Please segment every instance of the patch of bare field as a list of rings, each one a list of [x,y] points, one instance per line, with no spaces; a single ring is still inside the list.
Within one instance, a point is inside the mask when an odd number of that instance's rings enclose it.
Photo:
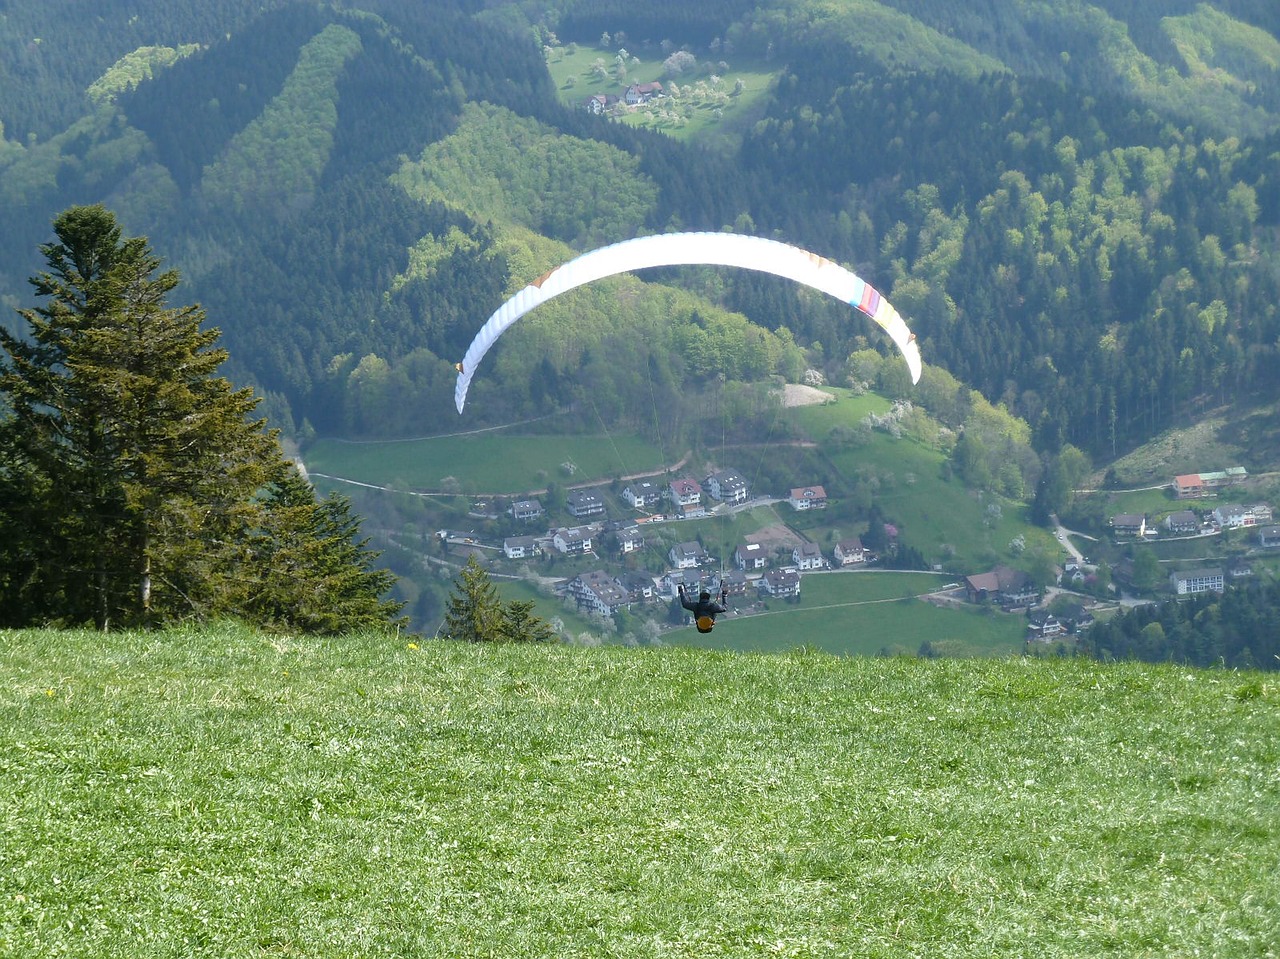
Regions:
[[[779,523],[764,527],[743,537],[748,542],[756,543],[769,550],[781,547],[789,550],[804,542],[803,538],[783,524]]]
[[[786,408],[794,407],[821,404],[835,401],[835,397],[831,394],[817,388],[800,384],[785,384],[783,394],[783,403]]]

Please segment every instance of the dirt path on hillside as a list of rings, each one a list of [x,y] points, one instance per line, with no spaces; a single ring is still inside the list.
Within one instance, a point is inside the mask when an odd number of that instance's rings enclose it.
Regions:
[[[639,472],[618,477],[622,481],[628,481],[662,475],[682,469],[692,457],[692,451],[687,451],[680,460],[673,464],[666,466],[662,466],[654,470]],[[611,484],[612,478],[604,480],[592,480],[577,484],[566,485],[565,489],[578,489]],[[537,495],[546,491],[536,491],[529,495]]]

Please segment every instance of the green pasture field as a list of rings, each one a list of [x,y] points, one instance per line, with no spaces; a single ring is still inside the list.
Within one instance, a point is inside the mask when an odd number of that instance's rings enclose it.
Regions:
[[[951,580],[934,574],[885,571],[836,572],[804,575],[799,603],[769,599],[766,612],[748,615],[721,617],[712,634],[700,634],[692,629],[664,636],[664,641],[684,645],[752,652],[784,652],[806,645],[830,654],[855,656],[916,655],[927,642],[935,654],[959,657],[1006,656],[1023,650],[1027,620],[1022,616],[962,606],[941,608],[910,597],[937,589]]]
[[[1212,562],[1221,562],[1224,551],[1221,535],[1201,537],[1187,538],[1182,537],[1172,538],[1159,537],[1150,541],[1150,546],[1161,560],[1191,560],[1215,558]]]
[[[808,605],[803,601],[796,607],[772,601],[768,613],[720,621],[712,634],[700,634],[691,629],[688,636],[664,636],[664,641],[677,644],[762,653],[784,652],[801,647],[812,647],[826,653],[849,656],[917,655],[927,642],[933,655],[963,658],[1010,655],[1021,651],[1025,642],[1026,619],[1020,616],[962,608],[939,608],[919,600],[875,601],[822,608]]]
[[[878,431],[864,448],[839,451],[830,457],[837,467],[849,477],[868,470],[882,477],[881,487],[874,497],[888,519],[898,525],[902,541],[930,557],[938,555],[944,545],[955,548],[953,564],[972,569],[998,563],[1013,563],[1017,558],[1008,545],[1018,536],[1024,537],[1026,549],[1041,548],[1053,555],[1066,555],[1049,531],[1029,523],[1026,505],[966,488],[959,479],[942,479],[943,455],[908,437],[897,439]],[[998,519],[987,511],[992,503],[999,507]]]
[[[1186,509],[1200,510],[1211,509],[1220,502],[1216,500],[1177,500],[1169,489],[1153,489],[1149,490],[1119,491],[1107,491],[1083,495],[1093,498],[1101,498],[1105,504],[1104,513],[1107,518],[1113,515],[1130,513],[1147,515],[1149,522],[1157,521],[1171,513]]]
[[[998,562],[1013,563],[1017,558],[1008,545],[1021,534],[1026,549],[1039,548],[1065,557],[1065,552],[1050,532],[1028,522],[1026,505],[967,489],[959,479],[943,480],[944,454],[911,437],[896,438],[877,430],[865,446],[834,451],[829,458],[845,477],[868,474],[880,477],[881,484],[873,499],[900,529],[902,542],[916,548],[929,557],[938,556],[944,543],[956,549],[953,564],[972,569]],[[884,413],[891,407],[889,401],[875,394],[856,395],[845,389],[827,389],[839,398],[837,403],[796,408],[791,413],[814,441],[821,442],[836,425],[854,426],[869,413]],[[998,520],[988,514],[988,506],[994,503],[1001,509]],[[805,525],[822,522],[820,517],[808,517]]]
[[[777,73],[758,64],[740,62],[734,57],[728,57],[729,69],[722,73],[715,71],[720,80],[715,90],[728,95],[740,80],[743,88],[737,95],[723,96],[711,91],[704,97],[694,93],[700,82],[708,83],[710,74],[705,72],[673,80],[679,87],[691,91],[679,97],[629,109],[621,115],[622,122],[659,131],[681,140],[705,139],[743,128],[759,115]],[[664,54],[639,56],[644,50],[628,51],[638,56],[640,63],[628,62],[626,81],[619,82],[612,72],[618,50],[580,45],[572,53],[567,46],[556,48],[548,61],[548,69],[562,102],[576,106],[595,94],[622,95],[628,85],[658,80],[669,86],[673,81],[663,75]],[[609,72],[605,79],[597,80],[591,74],[591,65],[598,58],[603,59]]]
[[[359,482],[422,491],[442,491],[446,478],[453,477],[465,493],[516,494],[545,488],[550,481],[563,486],[663,468],[662,452],[655,446],[633,435],[571,436],[567,435],[517,436],[491,433],[445,436],[393,442],[349,442],[330,439],[316,440],[302,455],[309,471]],[[562,470],[563,463],[573,463],[577,468],[572,475]]]
[[[392,636],[292,637],[217,626],[171,632],[8,631],[0,635],[0,823],[0,955],[18,957],[461,957],[625,959],[786,956],[951,957],[1209,956],[1231,959],[1272,955],[1280,933],[1280,685],[1272,674],[1074,660],[847,658],[807,651],[770,656],[688,649],[457,644]]]

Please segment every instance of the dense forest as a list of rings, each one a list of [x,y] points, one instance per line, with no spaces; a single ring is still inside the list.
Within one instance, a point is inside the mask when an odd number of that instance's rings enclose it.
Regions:
[[[1268,2],[1150,3],[925,2],[636,4],[558,0],[533,18],[524,5],[456,0],[426,9],[378,0],[340,6],[282,1],[250,4],[133,3],[128,12],[84,18],[66,1],[6,13],[0,24],[0,199],[9,227],[0,243],[0,302],[25,307],[24,282],[53,215],[71,202],[103,202],[168,252],[224,337],[232,376],[265,394],[269,414],[288,434],[410,435],[447,427],[453,361],[503,294],[590,245],[666,229],[732,229],[771,235],[822,251],[874,278],[918,331],[927,362],[1030,424],[1033,447],[1049,458],[1070,443],[1103,460],[1213,406],[1274,402],[1279,379],[1280,15]],[[685,268],[612,283],[547,307],[481,375],[469,416],[489,422],[574,407],[586,393],[601,399],[591,417],[628,423],[654,415],[634,400],[655,390],[692,399],[649,430],[693,423],[700,388],[817,368],[841,384],[859,372],[850,358],[881,343],[840,308],[766,277]],[[560,101],[546,68],[547,49],[567,42],[689,49],[701,57],[751,60],[774,75],[769,97],[730,149],[705,147],[593,116]]]
[[[1110,621],[1091,626],[1082,646],[1089,654],[1102,659],[1134,659],[1153,662],[1171,661],[1196,666],[1225,666],[1241,669],[1276,669],[1280,658],[1280,589],[1275,582],[1230,587],[1220,595],[1207,595],[1136,608]]]

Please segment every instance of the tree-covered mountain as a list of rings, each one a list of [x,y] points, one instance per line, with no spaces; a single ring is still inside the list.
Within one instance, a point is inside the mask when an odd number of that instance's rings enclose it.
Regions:
[[[224,337],[233,376],[267,394],[269,412],[286,429],[396,436],[451,427],[452,362],[501,297],[581,248],[667,228],[736,229],[785,238],[857,267],[912,320],[927,360],[1030,422],[1038,449],[1050,455],[1067,442],[1107,456],[1219,403],[1276,400],[1280,341],[1280,9],[1264,0],[1200,2],[874,0],[675,3],[557,0],[541,6],[473,0],[414,5],[381,0],[204,4],[142,0],[88,17],[65,0],[38,5],[0,4],[0,303],[18,308],[53,216],[71,203],[102,202],[168,252]],[[548,306],[481,375],[469,416],[494,421],[570,405],[585,392],[611,399],[593,415],[640,418],[633,395],[696,395],[699,385],[749,368],[752,377],[814,364],[838,382],[856,372],[849,356],[877,341],[838,304],[818,302],[766,277],[684,269],[647,277],[690,288],[620,282]],[[544,56],[570,42],[611,52],[686,48],[712,72],[741,59],[775,75],[771,95],[728,147],[713,150],[586,114],[554,87]],[[722,359],[762,336],[770,342],[755,366]],[[687,347],[711,330],[722,347],[692,361]]]

